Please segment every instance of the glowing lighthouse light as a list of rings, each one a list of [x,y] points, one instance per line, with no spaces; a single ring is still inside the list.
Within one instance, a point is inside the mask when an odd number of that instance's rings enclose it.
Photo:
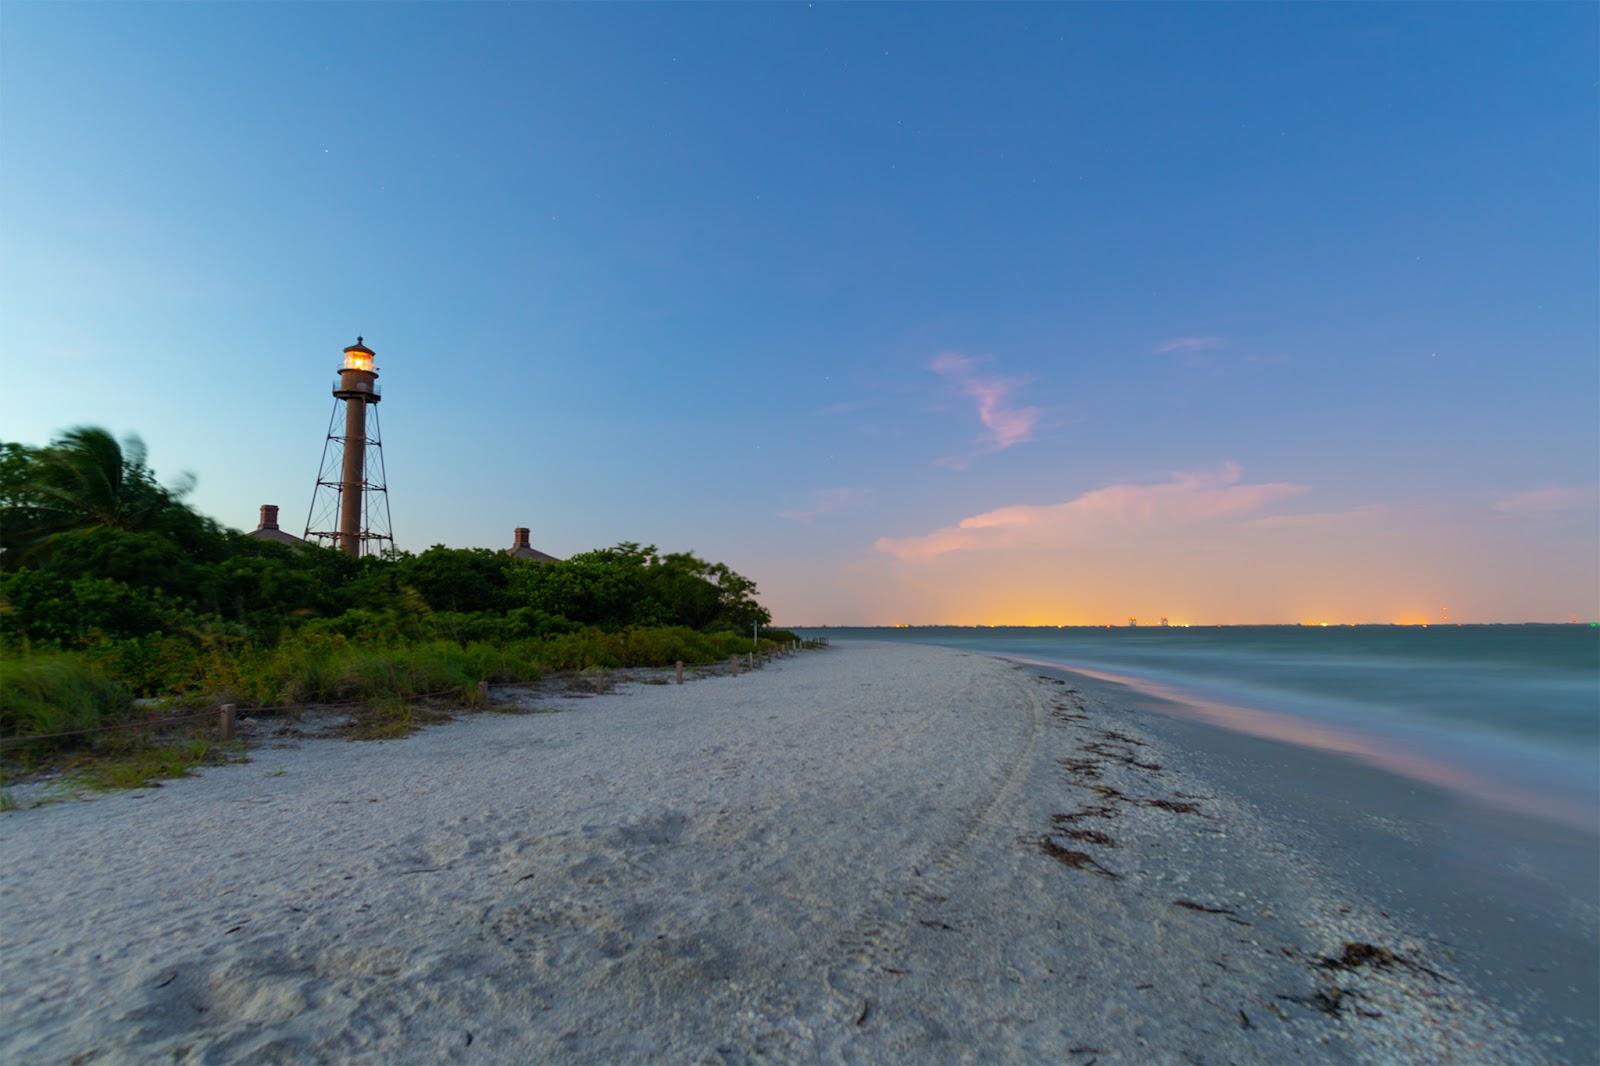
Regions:
[[[375,353],[363,345],[358,338],[358,343],[344,350],[344,361],[341,369],[365,371],[370,372],[374,370],[374,363]]]

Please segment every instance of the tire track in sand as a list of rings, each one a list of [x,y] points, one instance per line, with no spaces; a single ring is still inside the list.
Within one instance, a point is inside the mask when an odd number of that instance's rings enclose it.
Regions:
[[[834,1013],[851,1023],[862,1024],[874,984],[900,971],[892,964],[905,952],[913,935],[953,929],[936,918],[933,909],[947,901],[972,844],[987,830],[997,828],[1002,813],[1013,802],[1027,778],[1038,747],[1044,717],[1042,701],[1031,676],[1009,671],[1004,688],[996,697],[1020,706],[1024,715],[1023,735],[1016,751],[1004,762],[1005,770],[958,821],[955,833],[920,856],[908,872],[863,907],[836,942],[849,956],[842,965],[830,967],[826,984],[836,998]]]

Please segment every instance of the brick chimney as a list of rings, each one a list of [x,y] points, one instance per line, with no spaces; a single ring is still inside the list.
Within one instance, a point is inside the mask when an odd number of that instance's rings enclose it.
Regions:
[[[260,507],[260,523],[258,529],[275,530],[279,529],[278,520],[279,506],[267,504]]]
[[[514,539],[513,550],[527,548],[531,548],[530,539],[530,529],[527,527],[518,527],[514,529]]]

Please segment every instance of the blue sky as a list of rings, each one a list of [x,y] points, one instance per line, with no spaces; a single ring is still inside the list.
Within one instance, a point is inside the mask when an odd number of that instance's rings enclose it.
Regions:
[[[1397,617],[1452,604],[1462,619],[1595,614],[1600,422],[1596,9],[1591,5],[996,6],[6,5],[0,40],[0,435],[35,443],[80,422],[141,433],[161,474],[196,473],[199,507],[246,529],[263,501],[302,523],[332,402],[327,390],[338,351],[360,332],[378,352],[394,520],[402,546],[503,544],[520,523],[558,555],[629,538],[724,559],[760,581],[778,615],[794,621],[1078,621],[1154,612],[1221,621]],[[996,511],[1008,532],[933,552],[897,548]]]

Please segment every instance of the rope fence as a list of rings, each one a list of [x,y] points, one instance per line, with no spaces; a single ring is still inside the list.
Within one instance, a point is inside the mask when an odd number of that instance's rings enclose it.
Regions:
[[[249,705],[223,704],[215,709],[188,715],[134,719],[91,728],[22,736],[0,737],[0,748],[18,744],[127,730],[157,729],[186,722],[207,719],[216,720],[221,713],[225,721],[235,715],[268,716],[286,711],[336,708],[372,705],[374,699],[351,699],[346,700],[268,705]],[[399,698],[412,701],[460,694],[461,689],[450,689]]]

